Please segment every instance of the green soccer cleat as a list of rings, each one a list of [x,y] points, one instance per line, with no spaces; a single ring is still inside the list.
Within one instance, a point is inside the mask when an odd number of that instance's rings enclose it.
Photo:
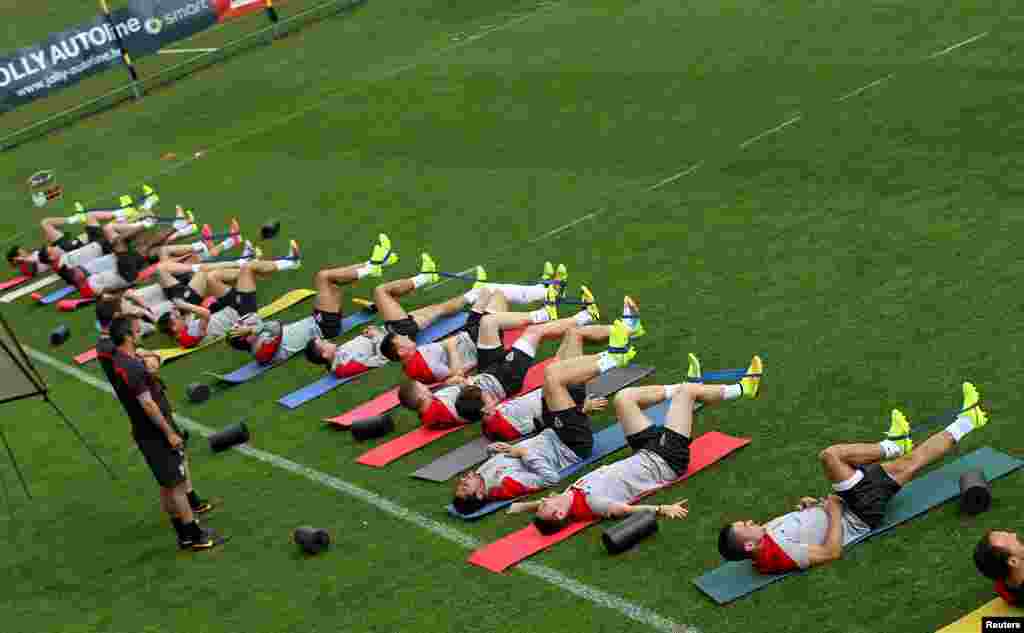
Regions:
[[[897,409],[893,409],[891,413],[891,425],[886,435],[886,439],[892,441],[900,447],[903,456],[910,454],[913,449],[913,442],[911,438],[911,428],[909,422],[903,413]]]
[[[756,355],[752,359],[750,366],[748,367],[747,374],[740,382],[743,393],[743,397],[753,399],[759,396],[761,380],[763,371],[763,363],[760,357]]]
[[[590,289],[585,286],[581,286],[581,300],[587,311],[595,323],[600,321],[601,315],[594,296]]]
[[[693,353],[688,353],[688,367],[686,377],[689,382],[703,382],[701,365],[698,357]]]
[[[627,295],[623,301],[623,313],[622,320],[630,329],[630,335],[631,339],[635,339],[644,336],[646,332],[639,318],[639,309],[638,305],[633,298]]]
[[[546,261],[544,264],[541,281],[545,282],[549,282],[553,280],[555,272],[554,265],[550,261]]]
[[[962,387],[963,391],[963,397],[962,414],[966,415],[971,418],[974,430],[980,428],[986,425],[988,420],[988,414],[982,408],[980,404],[980,395],[976,387],[971,382],[964,382]]]
[[[396,264],[399,260],[398,255],[392,251],[392,245],[389,237],[382,233],[378,235],[378,241],[373,250],[369,264],[377,268],[375,276],[380,276],[380,272],[383,267]]]
[[[482,265],[477,265],[474,270],[475,277],[475,281],[473,285],[473,289],[479,289],[485,287],[488,277],[487,273],[485,269]]]
[[[437,265],[428,253],[424,252],[421,256],[421,266],[420,273],[430,275],[429,281],[432,283],[438,283],[440,277],[437,273]]]
[[[629,332],[628,326],[620,320],[616,320],[611,327],[608,346],[608,352],[615,361],[619,367],[627,367],[630,363],[637,353],[636,349],[630,345]]]
[[[84,205],[80,202],[75,202],[74,204],[74,208],[77,213],[83,213],[83,215],[86,211]]]
[[[119,197],[119,207],[124,208],[131,207],[133,204],[133,198],[129,195],[123,195]]]
[[[568,272],[565,264],[559,264],[555,270],[554,279],[559,290],[560,296],[565,296],[568,278]]]

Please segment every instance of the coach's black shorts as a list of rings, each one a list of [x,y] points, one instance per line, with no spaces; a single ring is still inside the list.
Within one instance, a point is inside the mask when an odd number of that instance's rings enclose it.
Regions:
[[[691,439],[669,428],[652,425],[637,433],[630,435],[626,439],[634,453],[644,449],[661,456],[677,476],[682,476],[687,471],[690,460],[690,447]]]
[[[324,311],[314,308],[313,313],[313,317],[320,331],[324,338],[334,338],[340,335],[342,330],[342,315],[341,311],[335,312]]]
[[[859,468],[864,476],[857,484],[848,490],[836,493],[843,500],[849,509],[873,529],[881,525],[889,501],[901,489],[901,485],[892,479],[884,469],[876,463]]]
[[[580,457],[584,459],[590,457],[593,449],[593,431],[589,416],[583,413],[578,406],[560,411],[544,411],[543,416],[544,427],[553,429],[561,441]]]
[[[113,247],[106,237],[101,227],[94,225],[86,225],[85,231],[90,243],[94,242],[100,244],[102,252],[105,255],[109,254],[113,252]]]
[[[502,386],[507,396],[511,397],[522,388],[525,376],[534,363],[534,357],[515,347],[507,351],[502,347],[487,349],[478,349],[478,366],[483,368],[479,373],[486,373],[495,377]]]
[[[421,329],[414,319],[410,315],[401,319],[385,322],[385,327],[388,332],[393,334],[406,336],[414,339],[420,333]]]
[[[171,488],[185,481],[186,477],[185,468],[185,456],[184,449],[175,450],[170,447],[166,439],[162,437],[154,437],[152,438],[136,438],[136,442],[157,482],[161,487]]]
[[[257,312],[258,305],[255,291],[239,291],[235,288],[231,288],[226,294],[221,297],[210,306],[210,312],[214,313],[227,307],[234,308],[240,317],[244,317]]]

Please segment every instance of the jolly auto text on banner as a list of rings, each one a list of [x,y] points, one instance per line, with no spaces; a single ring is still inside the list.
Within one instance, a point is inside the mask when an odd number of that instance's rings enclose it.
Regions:
[[[189,37],[217,23],[217,15],[210,0],[130,0],[128,6],[112,12],[113,27],[100,15],[84,24],[50,35],[43,43],[19,49],[0,59],[0,111],[6,111],[35,99],[47,96],[94,73],[122,63],[121,51],[114,33],[115,28],[130,56],[141,57],[153,53],[169,43]]]
[[[112,30],[102,17],[98,16],[87,23],[67,30],[52,34],[42,43],[16,50],[8,56],[0,57],[0,110],[8,110],[74,83],[92,74],[121,63],[121,53]]]

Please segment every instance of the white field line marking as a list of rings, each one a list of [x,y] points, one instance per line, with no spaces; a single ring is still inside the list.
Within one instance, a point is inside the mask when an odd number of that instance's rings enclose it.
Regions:
[[[443,539],[467,549],[476,549],[482,543],[476,538],[396,503],[387,498],[338,478],[272,453],[254,448],[246,444],[233,449],[249,457],[305,478],[372,506],[403,521],[410,523]],[[614,610],[639,623],[665,633],[700,633],[697,629],[679,624],[657,613],[612,594],[580,582],[544,565],[526,562],[515,567],[520,571],[550,583],[576,596],[602,607]],[[106,393],[113,395],[113,389],[100,379],[27,346],[24,350],[35,360]],[[208,437],[217,431],[182,415],[175,414],[175,420],[188,429]]]
[[[989,35],[989,30],[969,38],[932,54],[927,57],[927,59],[934,59],[949,53],[983,38]]]
[[[206,53],[215,52],[219,50],[218,48],[193,48],[189,49],[162,49],[158,51],[158,54],[178,54],[201,53]]]
[[[542,3],[527,13],[514,17],[503,23],[451,44],[405,64],[389,69],[372,78],[366,80],[366,83],[385,81],[414,68],[435,60],[452,51],[457,50],[478,40],[485,36],[512,28],[561,3]],[[301,108],[297,109],[262,126],[251,129],[242,134],[206,148],[203,157],[214,151],[222,150],[291,121],[323,106],[334,99],[352,95],[363,89],[362,84],[355,88],[350,88],[346,85]],[[195,156],[189,156],[182,161],[172,164],[149,177],[136,183],[137,187],[156,178],[172,173],[196,160]],[[117,196],[120,192],[114,191],[109,196]]]
[[[845,94],[835,100],[838,102],[843,102],[891,79],[895,73],[891,73],[883,77]]]
[[[704,161],[702,160],[698,162],[672,176],[668,177],[649,187],[647,191],[654,191],[665,185],[673,182],[677,180],[693,173],[703,165]]]
[[[802,119],[802,115],[798,114],[793,117],[776,126],[748,139],[739,145],[740,149],[744,149],[756,142],[768,136],[784,129]]]

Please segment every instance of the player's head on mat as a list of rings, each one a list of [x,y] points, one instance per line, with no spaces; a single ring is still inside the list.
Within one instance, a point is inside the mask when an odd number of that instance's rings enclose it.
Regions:
[[[17,267],[21,258],[27,257],[29,254],[25,249],[18,245],[12,245],[7,252],[7,262],[13,267]]]
[[[485,483],[481,475],[474,470],[459,477],[456,481],[452,503],[454,508],[461,514],[466,515],[474,513],[485,505],[487,498]]]
[[[58,247],[44,243],[41,248],[37,250],[37,259],[40,264],[49,266],[52,268],[57,268],[56,264],[60,259],[62,252]]]
[[[315,365],[329,366],[331,360],[336,353],[337,345],[321,338],[313,338],[306,344],[305,351],[305,356],[308,361]]]
[[[1015,532],[999,530],[988,530],[983,536],[977,545],[974,552],[974,561],[980,573],[994,580],[999,580],[1007,578],[1013,569],[1024,565],[1024,546]]]
[[[253,336],[233,336],[229,335],[227,338],[229,344],[233,349],[244,352],[248,352],[252,351],[252,341],[256,338]]]
[[[398,395],[400,404],[404,407],[408,409],[421,412],[427,408],[434,397],[428,387],[416,381],[405,381],[399,388]]]
[[[467,385],[462,389],[458,398],[455,403],[456,411],[461,418],[471,422],[479,422],[486,416],[493,414],[498,402],[493,396],[484,392],[476,385]]]
[[[572,503],[572,495],[563,493],[561,494],[550,494],[541,500],[533,519],[533,525],[544,535],[556,534],[570,523],[570,511]]]
[[[415,354],[417,346],[415,341],[410,337],[403,335],[390,332],[383,337],[380,346],[381,355],[393,362],[400,362]]]
[[[751,520],[733,522],[723,526],[719,533],[718,548],[721,555],[727,560],[736,561],[751,558],[758,549],[766,533],[765,527]]]
[[[173,309],[159,316],[156,324],[159,331],[170,336],[174,336],[178,331],[184,328],[185,324],[184,320],[177,309]]]

